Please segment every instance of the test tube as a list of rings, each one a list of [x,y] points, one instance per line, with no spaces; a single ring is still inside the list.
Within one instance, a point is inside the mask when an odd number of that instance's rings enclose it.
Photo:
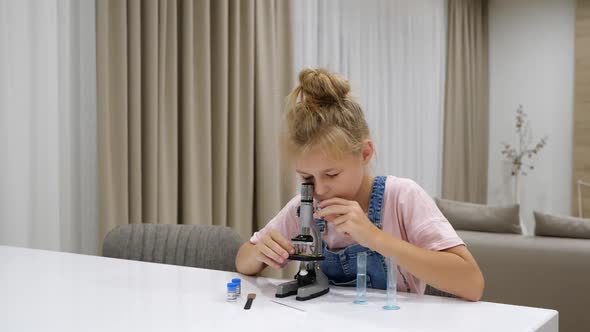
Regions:
[[[386,304],[382,309],[389,310],[398,310],[401,308],[397,304],[397,265],[395,259],[391,257],[386,257],[387,269],[387,281],[386,300]]]
[[[367,252],[359,252],[357,255],[357,275],[356,284],[357,296],[353,303],[358,304],[368,304],[366,296],[366,287],[367,277],[366,272],[367,256]]]

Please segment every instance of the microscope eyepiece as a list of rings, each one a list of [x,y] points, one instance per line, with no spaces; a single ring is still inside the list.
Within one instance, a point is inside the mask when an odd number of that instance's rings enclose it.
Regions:
[[[301,186],[301,202],[313,202],[314,187],[313,183],[303,183]]]

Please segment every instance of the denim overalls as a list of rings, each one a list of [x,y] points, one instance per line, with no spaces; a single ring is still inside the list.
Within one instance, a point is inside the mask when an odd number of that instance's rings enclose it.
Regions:
[[[352,286],[356,285],[356,281],[357,263],[356,258],[358,253],[363,252],[367,252],[367,287],[371,288],[386,289],[387,285],[387,267],[385,259],[381,254],[359,244],[352,245],[336,252],[327,249],[324,242],[323,249],[323,254],[325,258],[320,264],[321,269],[328,278],[332,284],[339,286]],[[368,212],[368,218],[377,228],[382,229],[382,222],[381,224],[383,198],[386,180],[386,176],[377,176],[374,180],[370,200]],[[409,292],[409,286],[404,275],[402,274],[404,285],[400,285]]]

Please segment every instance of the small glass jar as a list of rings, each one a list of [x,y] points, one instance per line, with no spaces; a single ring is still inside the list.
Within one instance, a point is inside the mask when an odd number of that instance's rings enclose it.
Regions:
[[[229,282],[231,283],[227,283],[227,296],[226,300],[229,302],[235,302],[237,299],[237,294],[236,289],[237,285],[234,283],[233,283]]]
[[[241,279],[239,278],[233,278],[230,282],[236,284],[236,293],[238,297],[241,296]]]

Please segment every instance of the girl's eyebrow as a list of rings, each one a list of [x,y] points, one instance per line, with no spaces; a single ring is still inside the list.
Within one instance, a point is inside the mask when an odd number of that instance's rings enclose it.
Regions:
[[[321,173],[325,173],[338,170],[337,168],[328,168],[330,169],[326,169],[320,172]],[[298,170],[295,171],[301,174],[304,174],[309,175],[311,174]]]

